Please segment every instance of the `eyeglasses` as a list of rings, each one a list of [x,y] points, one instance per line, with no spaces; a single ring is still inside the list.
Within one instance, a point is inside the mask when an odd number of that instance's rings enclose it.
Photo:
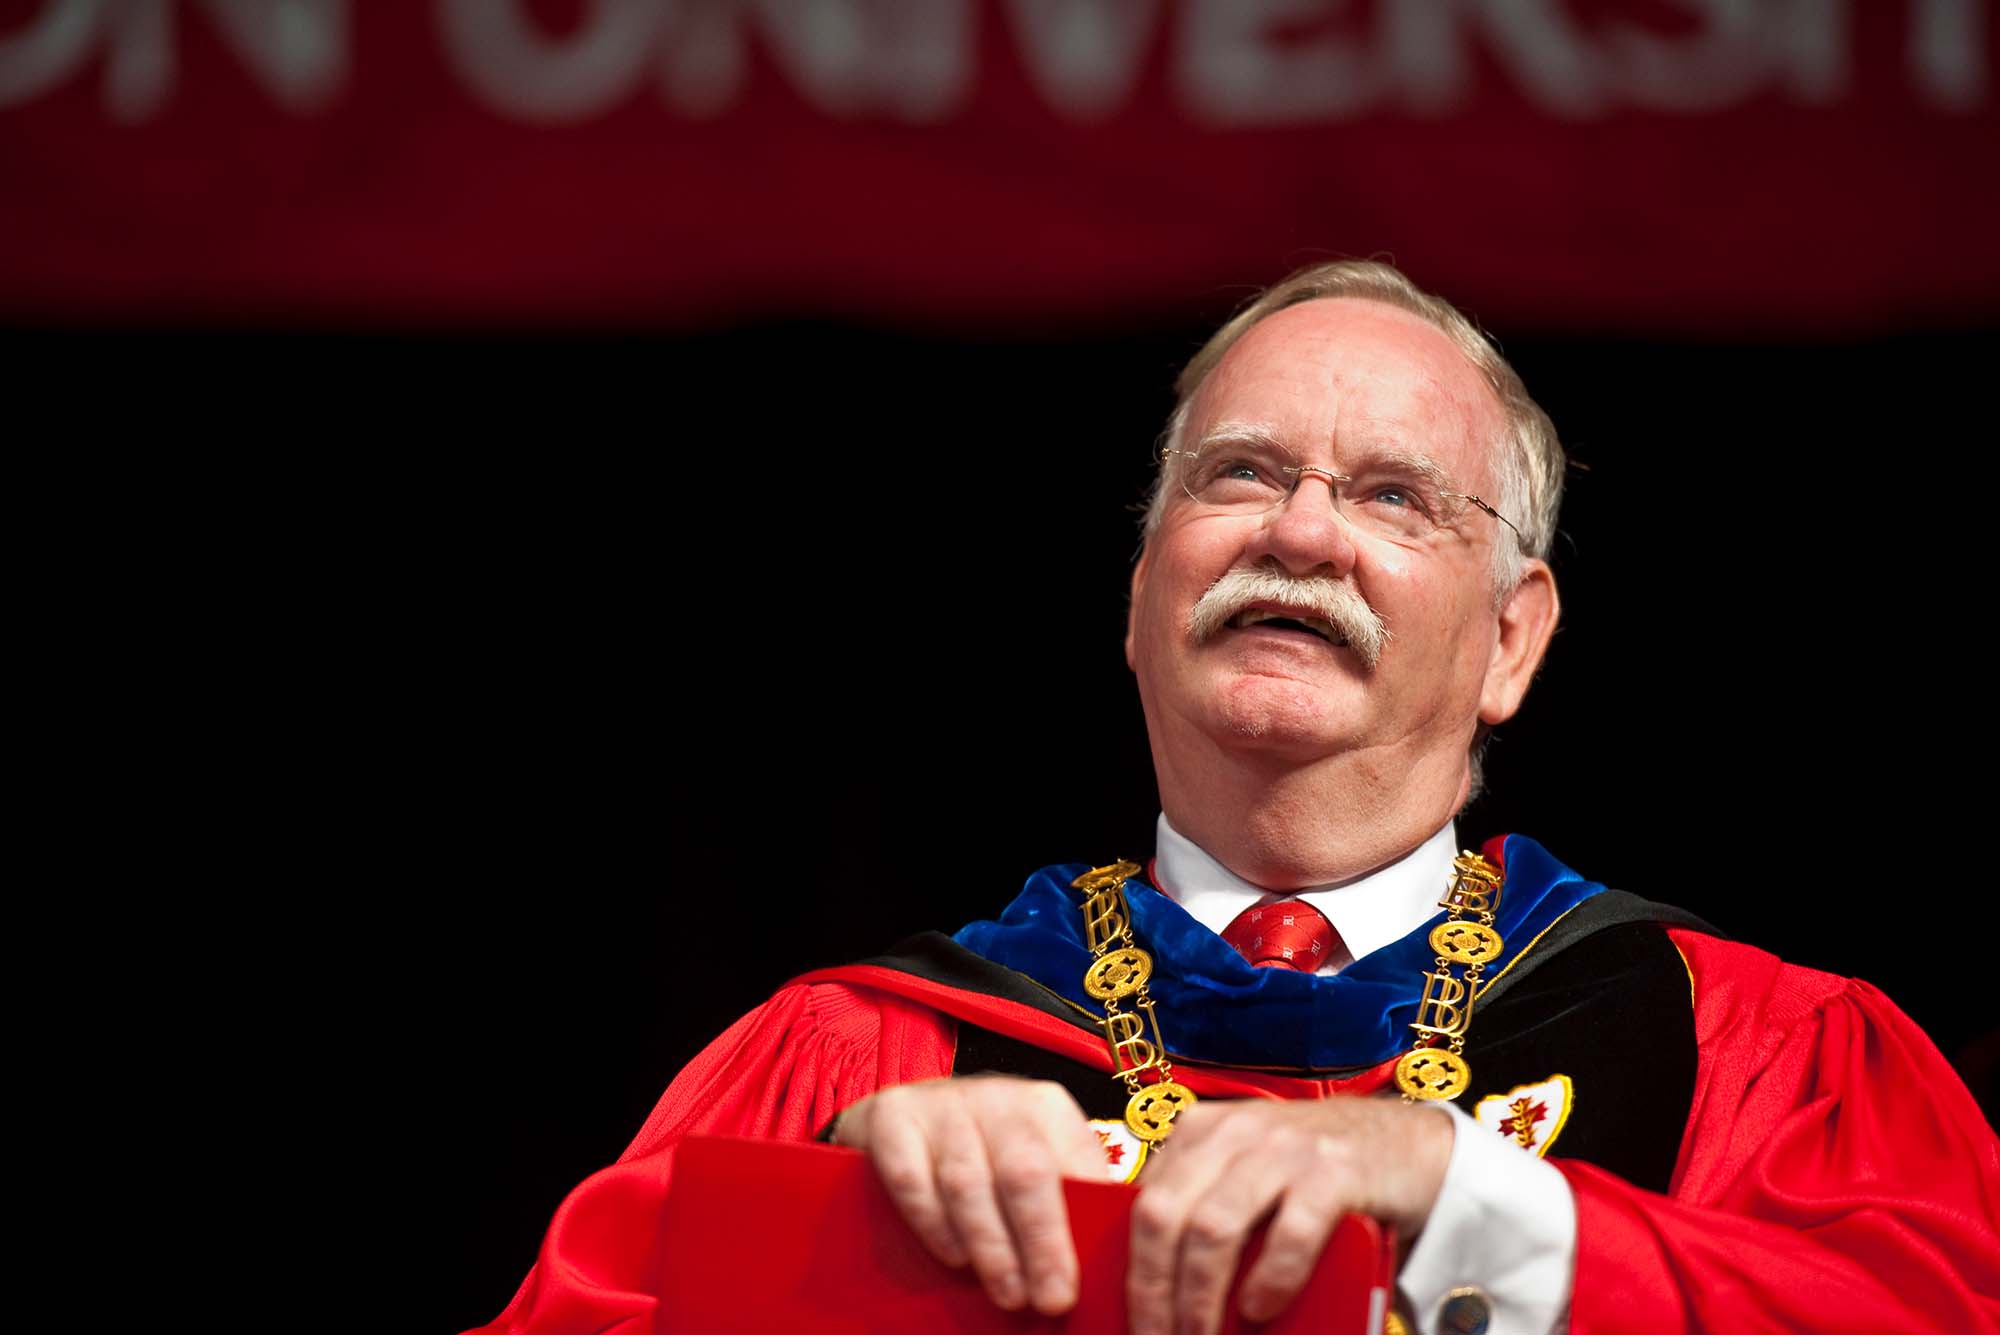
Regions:
[[[1521,538],[1518,527],[1479,496],[1450,490],[1442,472],[1426,458],[1404,455],[1378,456],[1351,476],[1301,462],[1291,451],[1273,441],[1224,437],[1193,450],[1162,449],[1163,466],[1175,469],[1181,490],[1204,511],[1258,517],[1285,503],[1309,473],[1324,478],[1335,507],[1347,522],[1366,533],[1402,541],[1424,541],[1441,529],[1453,528],[1470,505],[1500,521]]]

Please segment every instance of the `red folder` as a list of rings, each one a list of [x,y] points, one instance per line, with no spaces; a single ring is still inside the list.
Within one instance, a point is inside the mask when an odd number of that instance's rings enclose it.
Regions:
[[[859,1152],[827,1146],[692,1136],[677,1147],[655,1272],[663,1329],[696,1332],[966,1332],[1061,1332],[1121,1335],[1128,1329],[1123,1290],[1135,1187],[1070,1180],[1064,1186],[1082,1280],[1078,1305],[1062,1318],[1003,1312],[991,1305],[970,1270],[951,1270],[933,1259],[908,1229]],[[1376,1220],[1350,1215],[1337,1226],[1303,1295],[1262,1331],[1363,1335],[1381,1330],[1393,1280],[1393,1239]],[[1233,1290],[1224,1331],[1249,1329],[1236,1315]],[[1248,1247],[1237,1281],[1261,1247],[1261,1230]]]

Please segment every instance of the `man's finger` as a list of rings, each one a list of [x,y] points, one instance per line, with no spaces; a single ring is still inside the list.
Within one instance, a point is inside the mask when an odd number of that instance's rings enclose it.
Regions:
[[[1174,1138],[1165,1145],[1159,1158],[1149,1159],[1148,1176],[1133,1210],[1131,1244],[1127,1275],[1127,1301],[1133,1335],[1163,1335],[1174,1328],[1179,1257],[1191,1212],[1215,1187],[1237,1156],[1228,1152],[1225,1136],[1208,1145],[1183,1146],[1178,1123]]]
[[[933,1256],[950,1267],[966,1266],[969,1257],[953,1226],[941,1198],[933,1165],[933,1150],[920,1120],[896,1109],[883,1110],[880,1106],[866,1110],[866,1120],[851,1132],[870,1157],[877,1174],[905,1221]],[[850,1134],[844,1126],[842,1140]]]
[[[1183,1231],[1173,1287],[1174,1302],[1184,1329],[1208,1334],[1220,1329],[1229,1290],[1248,1236],[1257,1223],[1269,1215],[1285,1191],[1289,1177],[1284,1167],[1256,1156],[1234,1156],[1209,1189],[1192,1205]]]
[[[1045,1314],[1057,1315],[1073,1306],[1077,1297],[1078,1267],[1060,1179],[1065,1175],[1102,1180],[1102,1148],[1074,1098],[1059,1085],[1040,1084],[1023,1091],[1009,1089],[1007,1098],[981,1098],[981,1122],[995,1176],[998,1196],[1024,1268],[1030,1304]]]
[[[1024,1273],[1028,1299],[1037,1310],[1054,1316],[1075,1305],[1078,1270],[1061,1184],[1058,1156],[1041,1127],[1017,1121],[994,1127],[987,1138],[997,1196]]]
[[[992,1301],[1005,1310],[1017,1310],[1027,1298],[1021,1266],[1012,1235],[996,1199],[992,1167],[982,1137],[974,1126],[963,1125],[942,1137],[936,1162],[937,1189],[952,1230],[964,1247],[971,1264]]]
[[[1271,1320],[1296,1298],[1308,1281],[1341,1214],[1338,1184],[1297,1181],[1284,1195],[1267,1232],[1264,1249],[1247,1272],[1239,1301],[1240,1312],[1248,1319],[1259,1322]]]

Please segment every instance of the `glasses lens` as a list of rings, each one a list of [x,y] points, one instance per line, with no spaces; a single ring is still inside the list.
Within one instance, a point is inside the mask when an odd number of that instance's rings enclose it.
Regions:
[[[1298,459],[1287,450],[1271,443],[1217,441],[1178,458],[1182,487],[1193,500],[1207,508],[1234,513],[1260,513],[1280,503],[1291,490],[1297,477]]]
[[[1391,465],[1367,468],[1341,487],[1341,510],[1351,524],[1368,532],[1398,541],[1422,541],[1453,522],[1457,509],[1452,498],[1425,471]]]

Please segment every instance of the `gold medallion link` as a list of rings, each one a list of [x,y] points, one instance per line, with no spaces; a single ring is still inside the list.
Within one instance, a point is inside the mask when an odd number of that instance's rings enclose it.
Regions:
[[[1482,924],[1448,920],[1432,930],[1429,939],[1432,949],[1439,955],[1453,962],[1463,964],[1484,964],[1499,956],[1504,944],[1498,933]]]
[[[1105,1001],[1132,995],[1147,984],[1153,969],[1152,959],[1146,950],[1133,947],[1109,952],[1097,959],[1084,975],[1084,990],[1094,999]]]
[[[1448,1100],[1457,1098],[1469,1085],[1469,1067],[1461,1055],[1448,1049],[1419,1048],[1404,1054],[1395,1067],[1395,1079],[1400,1090],[1409,1098],[1427,1100]]]
[[[1125,1123],[1140,1139],[1152,1144],[1164,1141],[1171,1133],[1175,1117],[1196,1102],[1196,1096],[1184,1086],[1171,1080],[1163,1080],[1135,1092],[1128,1102],[1125,1113]]]

